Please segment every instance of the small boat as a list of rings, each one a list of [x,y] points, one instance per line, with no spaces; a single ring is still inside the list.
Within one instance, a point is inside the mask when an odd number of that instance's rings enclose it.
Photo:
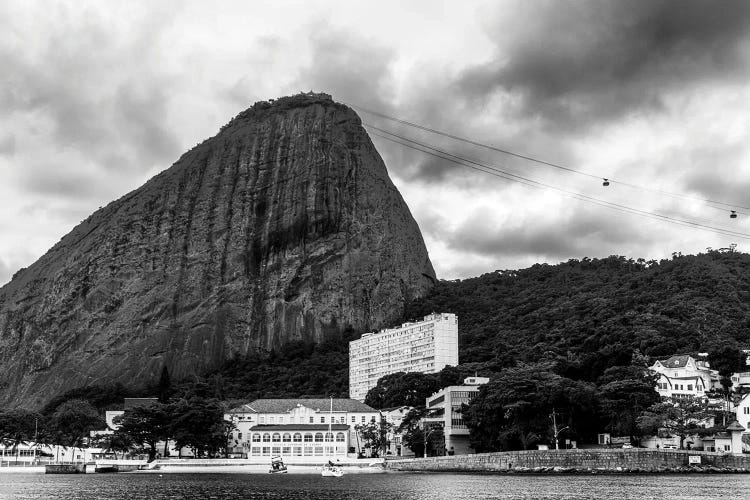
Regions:
[[[282,458],[280,456],[272,457],[271,464],[271,468],[269,469],[269,473],[287,473],[288,471],[286,466],[283,462]]]
[[[330,463],[323,466],[321,474],[322,477],[343,477],[344,473],[342,468],[338,466],[332,465]]]

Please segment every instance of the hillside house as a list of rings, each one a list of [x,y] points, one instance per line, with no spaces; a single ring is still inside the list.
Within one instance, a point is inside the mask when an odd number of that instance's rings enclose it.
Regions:
[[[656,390],[662,397],[679,399],[684,398],[707,398],[706,392],[714,390],[721,387],[718,371],[711,369],[708,362],[688,355],[676,355],[667,359],[657,360],[649,369],[658,374]]]

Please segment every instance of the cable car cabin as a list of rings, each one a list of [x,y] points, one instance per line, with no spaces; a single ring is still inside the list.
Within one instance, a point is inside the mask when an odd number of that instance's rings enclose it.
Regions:
[[[730,218],[735,219],[737,218],[737,214],[736,211],[732,210],[730,214]]]
[[[603,181],[602,185],[606,187],[607,185],[608,187],[610,183],[609,182],[607,178],[604,178]]]

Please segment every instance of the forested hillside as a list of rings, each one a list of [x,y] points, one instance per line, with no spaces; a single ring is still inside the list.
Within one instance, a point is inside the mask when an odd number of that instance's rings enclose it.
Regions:
[[[629,365],[635,349],[652,359],[678,353],[717,352],[750,346],[750,255],[722,249],[693,256],[676,255],[670,260],[654,261],[634,260],[623,257],[573,260],[557,265],[539,264],[519,271],[496,271],[471,279],[439,282],[428,296],[409,305],[403,320],[418,319],[433,311],[456,313],[459,318],[460,372],[490,375],[521,361],[526,363],[554,361],[556,373],[571,379],[598,382],[607,367]],[[332,396],[345,397],[348,393],[348,342],[364,332],[345,332],[340,340],[317,344],[295,342],[267,355],[237,358],[211,374],[174,383],[175,395],[196,395],[234,401],[263,397]],[[130,388],[133,395],[144,395],[150,388]],[[71,397],[86,398],[86,389],[74,390]],[[56,405],[68,398],[64,395],[55,400]]]
[[[652,358],[679,353],[714,351],[727,347],[750,347],[750,255],[725,249],[692,256],[675,255],[671,260],[653,261],[635,260],[614,256],[608,258],[573,260],[557,265],[538,264],[520,271],[497,271],[470,279],[439,282],[430,295],[408,306],[407,317],[416,318],[433,311],[449,311],[459,315],[460,362],[474,364],[479,369],[496,371],[517,361],[555,360],[558,364],[558,372],[574,379],[596,380],[608,366],[628,364],[635,349]]]

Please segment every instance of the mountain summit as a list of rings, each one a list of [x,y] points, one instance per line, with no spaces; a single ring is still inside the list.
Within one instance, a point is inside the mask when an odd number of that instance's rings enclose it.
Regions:
[[[130,388],[156,382],[164,365],[177,379],[215,368],[225,360],[249,352],[264,352],[294,340],[315,341],[339,338],[347,328],[360,332],[382,327],[400,319],[407,301],[423,295],[435,282],[434,272],[418,227],[355,112],[324,94],[304,94],[257,103],[234,118],[215,136],[194,147],[170,167],[139,188],[92,214],[31,266],[18,272],[0,292],[0,402],[13,406],[38,407],[54,395],[78,386],[119,382]]]

